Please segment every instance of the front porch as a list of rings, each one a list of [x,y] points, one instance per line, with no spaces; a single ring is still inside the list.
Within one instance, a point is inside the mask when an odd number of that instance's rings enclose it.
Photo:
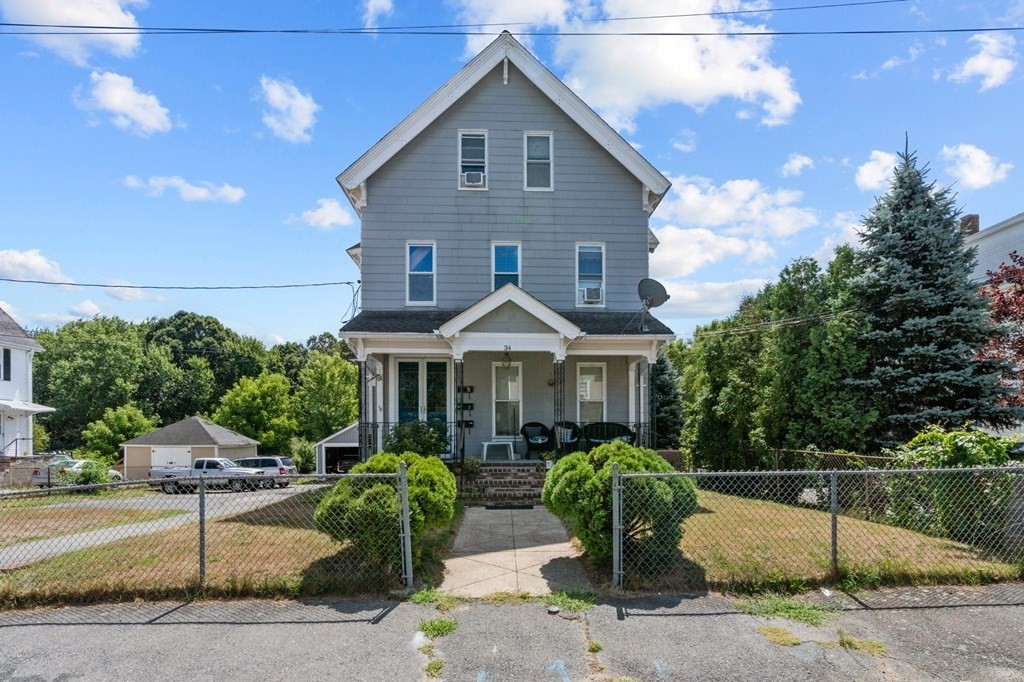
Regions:
[[[540,458],[542,451],[569,451],[619,439],[647,447],[654,444],[654,430],[650,374],[661,348],[674,337],[659,321],[626,313],[602,312],[557,313],[517,287],[508,284],[464,311],[409,311],[362,313],[342,331],[360,366],[360,451],[363,458],[384,449],[389,435],[401,423],[420,421],[433,425],[447,437],[446,458],[461,461],[467,457],[508,458]],[[408,331],[392,331],[403,325]]]

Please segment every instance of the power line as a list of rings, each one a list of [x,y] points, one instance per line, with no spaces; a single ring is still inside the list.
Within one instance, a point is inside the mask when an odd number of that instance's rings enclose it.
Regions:
[[[48,285],[65,287],[77,287],[115,289],[154,290],[256,290],[273,289],[288,289],[326,287],[346,285],[352,287],[356,286],[359,282],[353,281],[320,282],[310,283],[251,285],[182,286],[156,285],[108,284],[94,283],[60,282],[41,280],[28,280],[0,277],[0,281],[16,283]]]
[[[170,34],[225,33],[297,33],[385,34],[406,31],[524,26],[531,26],[538,22],[511,22],[444,24],[401,26],[298,29],[261,29],[182,27],[147,27],[129,26],[0,22],[0,26],[16,28],[37,28],[115,31],[127,34],[142,33]],[[838,9],[854,7],[903,3],[910,0],[858,0],[850,2],[831,3],[760,9],[753,9],[601,18],[574,18],[575,23],[609,23],[627,21],[726,16],[826,9]],[[25,35],[37,35],[26,31]]]

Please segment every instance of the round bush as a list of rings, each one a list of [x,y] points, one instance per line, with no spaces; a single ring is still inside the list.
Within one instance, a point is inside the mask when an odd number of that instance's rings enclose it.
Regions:
[[[675,473],[672,466],[652,450],[632,447],[622,441],[601,445],[587,453],[575,453],[558,460],[546,479],[542,498],[545,505],[553,512],[569,521],[588,554],[599,560],[610,557],[612,549],[612,465],[618,463],[620,473]],[[633,549],[647,556],[670,556],[677,553],[682,532],[681,523],[696,509],[696,489],[691,479],[680,476],[675,477],[630,479],[623,490],[622,518],[624,550]]]

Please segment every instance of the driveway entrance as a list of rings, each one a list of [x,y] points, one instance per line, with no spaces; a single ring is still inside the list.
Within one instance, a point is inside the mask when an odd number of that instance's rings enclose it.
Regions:
[[[455,541],[452,556],[446,563],[444,578],[441,588],[447,592],[466,597],[480,597],[501,592],[543,594],[561,590],[586,589],[589,584],[584,574],[581,558],[560,520],[542,506],[531,509],[487,509],[483,507],[469,507]]]

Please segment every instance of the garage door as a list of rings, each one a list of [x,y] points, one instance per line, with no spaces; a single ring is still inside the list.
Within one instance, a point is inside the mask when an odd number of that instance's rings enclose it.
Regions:
[[[151,451],[151,467],[158,467],[183,466],[186,467],[191,466],[191,447],[165,447],[153,447]]]

